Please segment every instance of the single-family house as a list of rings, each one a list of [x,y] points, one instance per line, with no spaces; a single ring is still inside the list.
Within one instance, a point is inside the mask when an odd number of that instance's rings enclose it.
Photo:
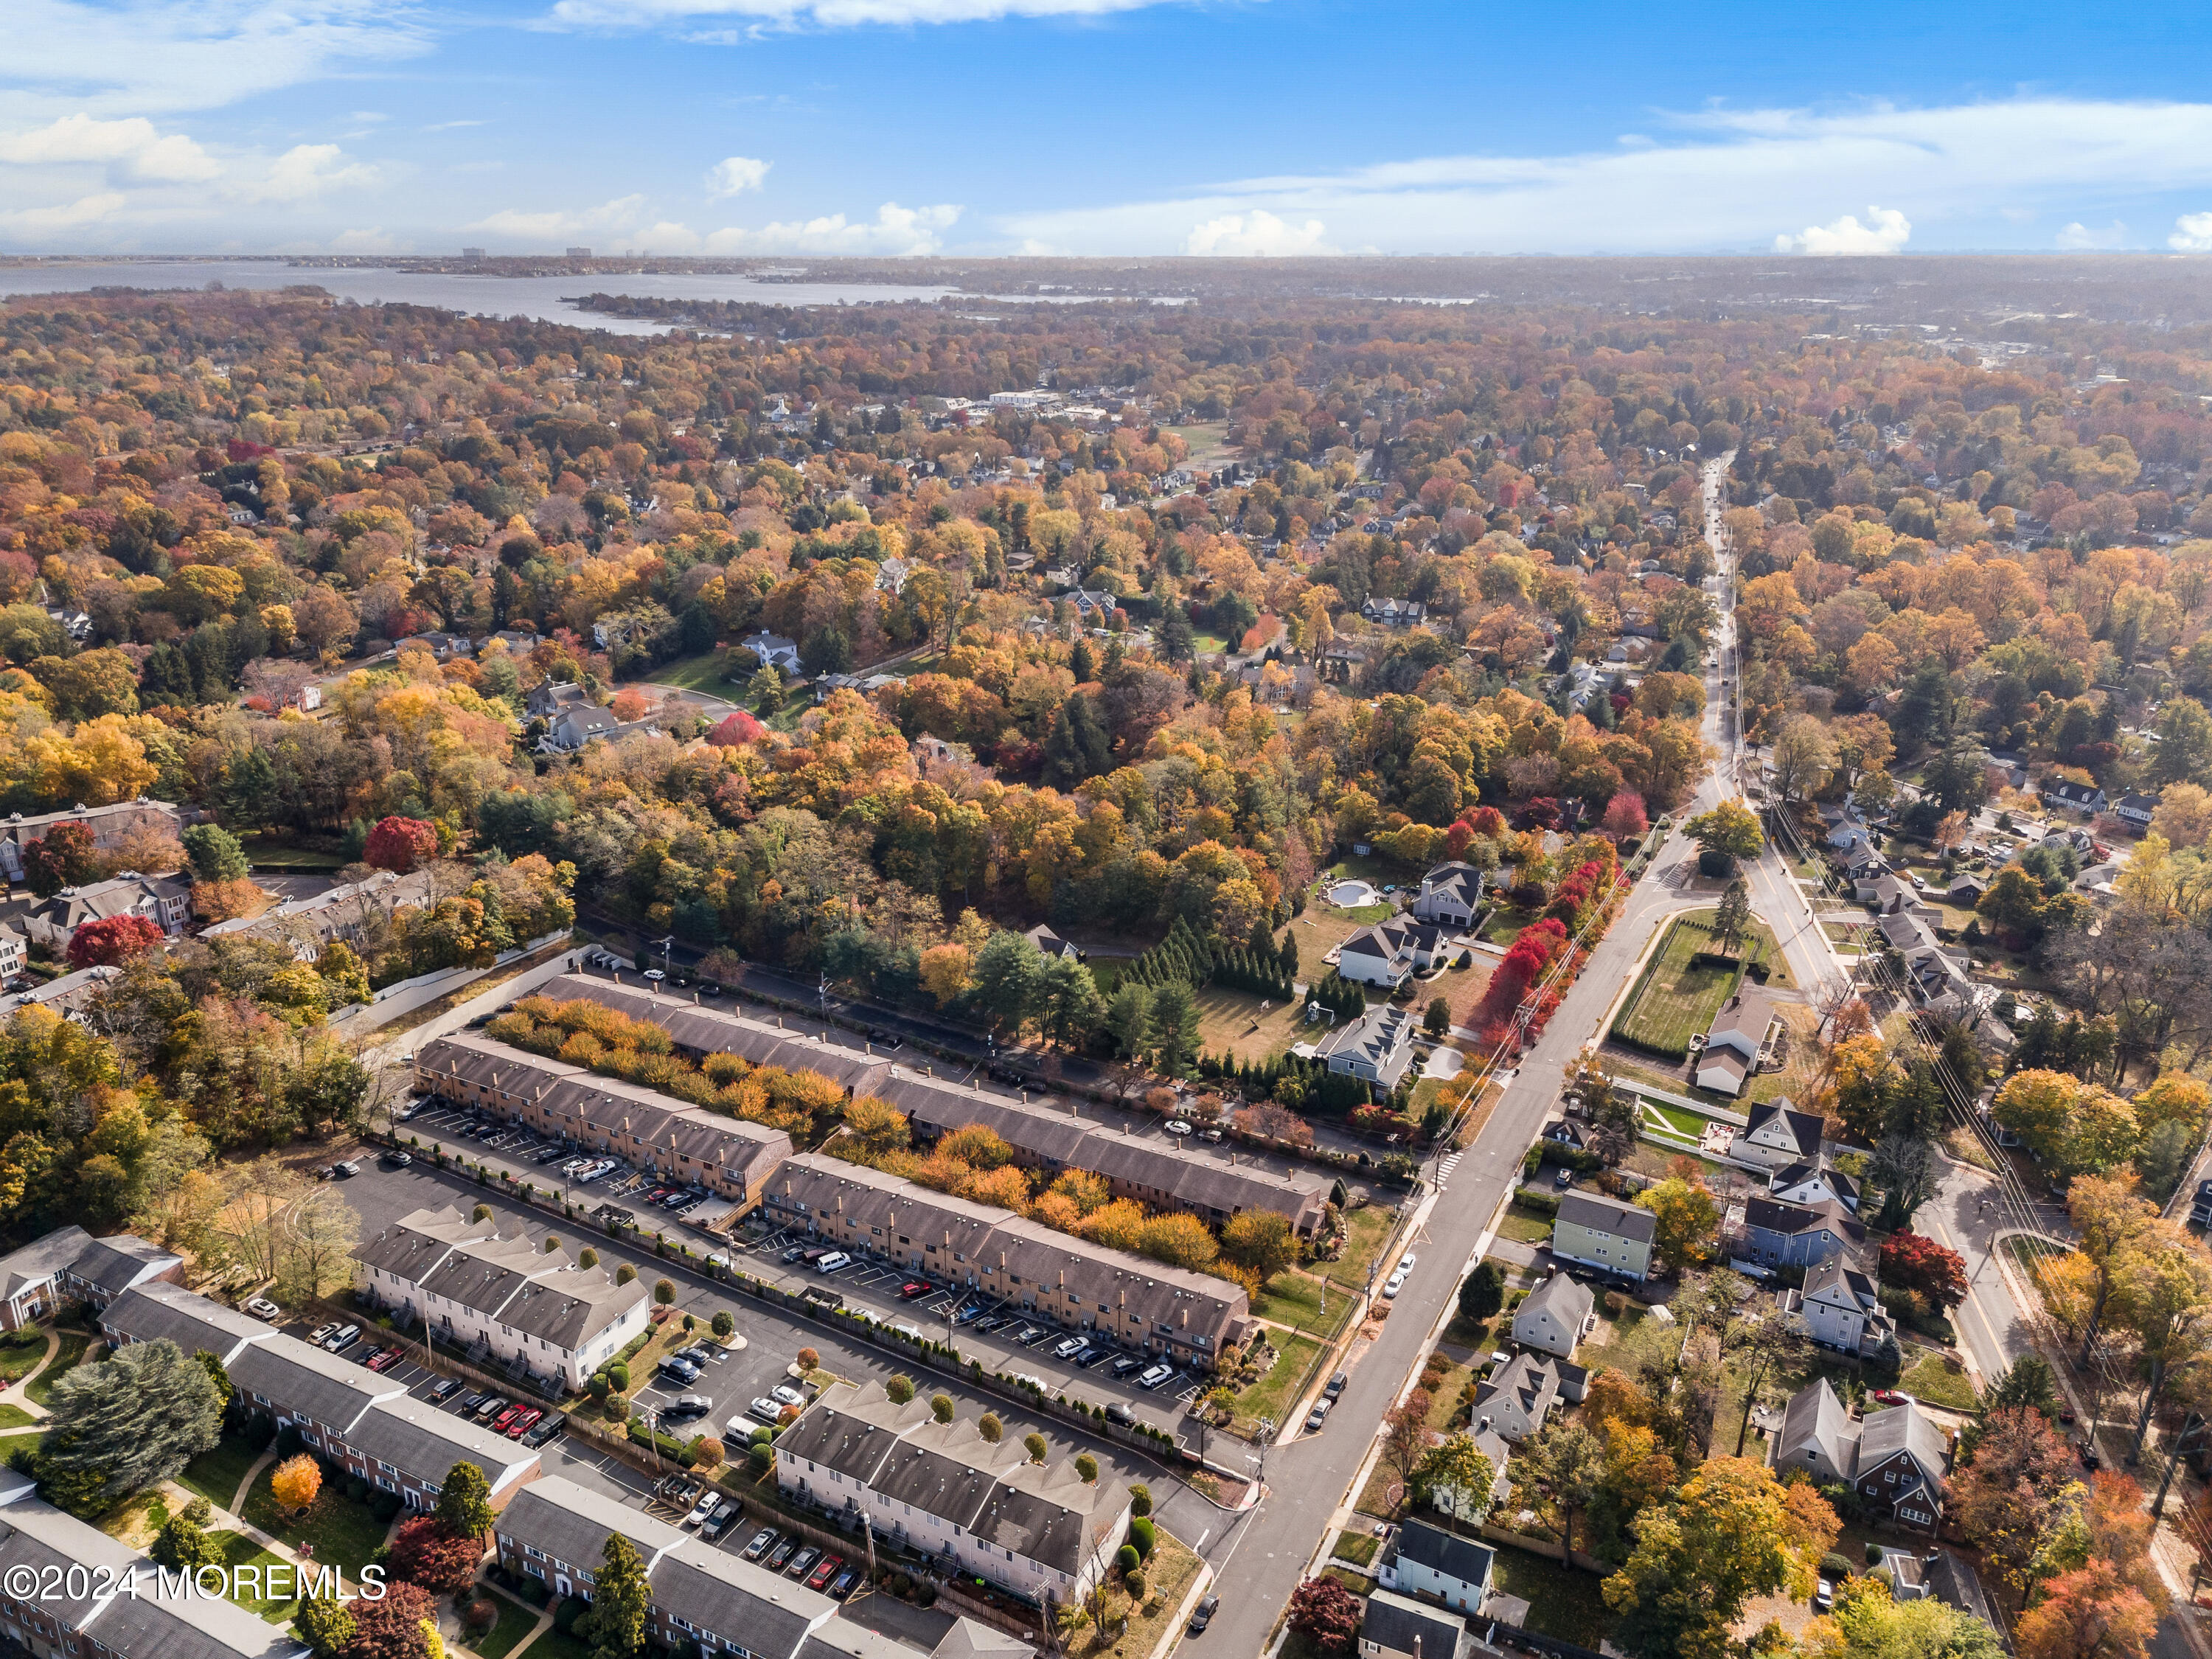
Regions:
[[[1850,1354],[1871,1354],[1893,1336],[1893,1324],[1881,1310],[1875,1279],[1840,1252],[1826,1257],[1810,1267],[1791,1311],[1798,1316],[1808,1334],[1818,1344]]]
[[[1370,599],[1362,605],[1362,616],[1369,621],[1393,627],[1412,626],[1425,618],[1425,605],[1421,602],[1393,599]]]
[[[1704,1048],[1697,1058],[1696,1082],[1698,1086],[1729,1096],[1740,1096],[1763,1059],[1771,1027],[1776,1022],[1773,1000],[1765,991],[1754,988],[1741,989],[1714,1018],[1705,1036]]]
[[[1812,1204],[1785,1202],[1753,1194],[1745,1202],[1744,1237],[1741,1253],[1743,1258],[1767,1267],[1812,1267],[1840,1255],[1856,1259],[1864,1244],[1865,1230],[1845,1206],[1833,1197]]]
[[[1511,1325],[1514,1341],[1571,1362],[1580,1340],[1595,1326],[1595,1298],[1590,1288],[1565,1272],[1557,1271],[1525,1297],[1515,1313]]]
[[[1363,1079],[1386,1092],[1396,1089],[1412,1062],[1414,1022],[1408,1010],[1385,1006],[1368,1009],[1359,1018],[1340,1024],[1323,1039],[1317,1050],[1330,1072]]]
[[[2105,811],[2110,801],[2106,791],[2094,784],[2081,785],[2062,778],[2052,778],[2046,782],[2042,792],[2042,799],[2047,806],[2070,810],[2087,816]]]
[[[1903,1525],[1932,1532],[1941,1520],[1947,1455],[1942,1431],[1911,1402],[1878,1411],[1855,1423],[1826,1378],[1817,1379],[1799,1390],[1788,1402],[1780,1428],[1769,1440],[1777,1474],[1796,1468],[1806,1470],[1820,1483],[1852,1486],[1867,1508]],[[1906,1573],[1894,1581],[1903,1600],[1920,1592],[1917,1573]]]
[[[1573,1190],[1561,1195],[1550,1248],[1554,1257],[1593,1267],[1606,1273],[1640,1282],[1650,1275],[1656,1220],[1651,1211],[1598,1194]]]
[[[1473,1420],[1478,1431],[1493,1430],[1505,1440],[1516,1444],[1534,1437],[1542,1429],[1562,1392],[1560,1374],[1551,1358],[1524,1352],[1517,1353],[1478,1385],[1473,1407]]]
[[[1858,1427],[1825,1376],[1798,1390],[1788,1401],[1779,1431],[1769,1439],[1773,1464],[1778,1476],[1795,1468],[1808,1471],[1819,1484],[1851,1484],[1856,1468],[1859,1441]]]
[[[1464,1616],[1425,1604],[1388,1589],[1377,1588],[1366,1600],[1358,1642],[1359,1659],[1468,1659],[1474,1640]]]
[[[2160,795],[2130,793],[2122,795],[2112,805],[2112,813],[2140,833],[2148,830],[2160,802]]]
[[[1379,1563],[1378,1579],[1383,1588],[1421,1601],[1436,1602],[1465,1614],[1478,1613],[1491,1590],[1494,1552],[1484,1545],[1420,1520],[1408,1520],[1401,1528]]]
[[[1769,1177],[1769,1196],[1778,1201],[1798,1205],[1817,1205],[1832,1201],[1840,1202],[1855,1214],[1858,1209],[1859,1182],[1842,1172],[1808,1162],[1797,1164],[1773,1171]]]
[[[1796,1111],[1787,1097],[1752,1106],[1747,1125],[1732,1137],[1729,1156],[1740,1161],[1758,1164],[1777,1171],[1820,1161],[1822,1142],[1822,1121],[1816,1115]],[[1731,1042],[1741,1053],[1741,1028]]]
[[[1336,968],[1341,978],[1396,989],[1416,972],[1452,965],[1469,957],[1468,949],[1455,930],[1399,916],[1364,928],[1346,938],[1339,949]]]
[[[799,672],[799,654],[797,641],[762,630],[741,641],[741,647],[753,653],[763,667],[774,668],[781,674],[794,674]]]
[[[1040,951],[1048,957],[1060,957],[1070,960],[1079,960],[1084,953],[1047,926],[1040,925],[1027,931],[1024,936],[1037,946]]]
[[[1463,928],[1471,926],[1480,910],[1485,889],[1485,872],[1469,864],[1451,861],[1431,869],[1423,877],[1419,890],[1408,907],[1411,914],[1422,922]]]

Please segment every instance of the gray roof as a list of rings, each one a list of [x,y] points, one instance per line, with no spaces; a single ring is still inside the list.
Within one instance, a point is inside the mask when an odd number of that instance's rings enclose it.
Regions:
[[[1590,1288],[1565,1272],[1555,1273],[1526,1297],[1516,1315],[1550,1310],[1557,1322],[1570,1331],[1578,1332],[1583,1321],[1594,1311],[1595,1299]]]
[[[1650,1210],[1601,1194],[1573,1190],[1560,1196],[1558,1220],[1649,1244],[1656,1236],[1656,1217]]]
[[[1854,1243],[1863,1241],[1866,1231],[1838,1198],[1830,1198],[1814,1205],[1799,1204],[1751,1194],[1745,1200],[1745,1218],[1748,1226],[1787,1236],[1794,1236],[1825,1228]]]
[[[1534,1424],[1540,1425],[1557,1398],[1559,1378],[1547,1357],[1534,1356],[1524,1352],[1517,1353],[1491,1378],[1478,1383],[1474,1408],[1478,1424],[1485,1404],[1503,1395],[1514,1401]]]
[[[1421,1659],[1454,1659],[1468,1639],[1468,1628],[1461,1617],[1386,1589],[1378,1589],[1369,1595],[1360,1638],[1390,1652],[1411,1656],[1418,1650]]]
[[[1395,1546],[1399,1559],[1412,1561],[1441,1575],[1469,1585],[1487,1585],[1495,1553],[1483,1545],[1418,1520],[1409,1520],[1402,1525]]]
[[[1412,1039],[1413,1024],[1410,1012],[1388,1005],[1369,1009],[1359,1019],[1338,1026],[1318,1047],[1323,1059],[1350,1053],[1379,1068],[1386,1068],[1397,1051]]]
[[[605,1542],[610,1534],[619,1531],[635,1545],[650,1571],[660,1554],[687,1540],[682,1529],[563,1477],[548,1475],[521,1488],[495,1522],[497,1534],[534,1547],[550,1558],[586,1571],[596,1571],[603,1560]]]
[[[837,1607],[830,1598],[696,1539],[686,1536],[652,1571],[652,1598],[665,1612],[684,1619],[696,1627],[738,1642],[761,1659],[793,1659],[811,1632],[831,1619]]]
[[[90,1235],[81,1226],[70,1224],[52,1231],[0,1259],[0,1295],[12,1297],[27,1287],[50,1280],[69,1267],[91,1241]]]
[[[897,1443],[900,1433],[931,1418],[930,1407],[919,1397],[901,1407],[893,1404],[879,1391],[832,1387],[787,1428],[777,1442],[778,1456],[787,1461],[795,1456],[870,1486]]]
[[[1938,1600],[1994,1627],[1995,1622],[1985,1591],[1972,1565],[1954,1552],[1942,1549],[1923,1566],[1924,1576],[1929,1592]]]
[[[1802,1290],[1802,1298],[1809,1303],[1816,1295],[1833,1289],[1841,1294],[1825,1297],[1830,1304],[1856,1301],[1862,1311],[1871,1312],[1880,1306],[1875,1279],[1863,1271],[1850,1265],[1844,1255],[1830,1255],[1808,1271]]]
[[[404,1394],[404,1385],[342,1359],[295,1337],[281,1333],[242,1349],[228,1369],[235,1386],[263,1396],[276,1408],[304,1414],[346,1433],[374,1401]]]
[[[1808,1446],[1817,1448],[1838,1473],[1848,1478],[1854,1474],[1856,1466],[1854,1454],[1857,1439],[1847,1411],[1826,1378],[1821,1377],[1797,1391],[1788,1401],[1777,1444],[1777,1464],[1796,1460]]]
[[[1819,1116],[1793,1110],[1786,1101],[1754,1105],[1749,1110],[1746,1133],[1755,1132],[1779,1117],[1802,1153],[1808,1158],[1817,1159],[1822,1143],[1823,1121]]]
[[[1900,1449],[1911,1453],[1923,1474],[1931,1480],[1941,1478],[1944,1467],[1945,1444],[1942,1431],[1911,1402],[1869,1413],[1861,1424],[1859,1467],[1870,1468]]]
[[[269,1325],[168,1282],[157,1281],[127,1291],[107,1307],[99,1321],[109,1332],[137,1342],[168,1339],[187,1355],[204,1350],[228,1365],[243,1346],[271,1339],[276,1334]]]
[[[110,1652],[126,1659],[287,1659],[309,1652],[305,1644],[282,1627],[265,1622],[228,1600],[199,1597],[159,1599],[143,1591],[136,1597],[118,1595],[94,1622],[90,1634]]]
[[[112,1294],[120,1292],[158,1273],[181,1264],[183,1257],[128,1233],[91,1240],[69,1267],[72,1274]]]
[[[425,1483],[441,1486],[454,1465],[466,1461],[477,1466],[493,1491],[503,1486],[512,1472],[538,1461],[538,1454],[475,1423],[407,1395],[378,1403],[344,1436],[349,1445]]]
[[[1034,1650],[1014,1636],[964,1617],[957,1618],[930,1656],[930,1659],[1030,1659]]]

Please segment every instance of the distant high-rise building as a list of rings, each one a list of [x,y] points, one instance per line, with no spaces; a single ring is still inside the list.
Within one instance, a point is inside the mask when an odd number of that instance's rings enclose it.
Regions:
[[[570,246],[566,251],[566,257],[574,259],[589,259],[592,256],[592,251],[589,247]]]
[[[482,247],[465,247],[461,251],[461,256],[465,260],[481,261],[486,258],[486,250]]]

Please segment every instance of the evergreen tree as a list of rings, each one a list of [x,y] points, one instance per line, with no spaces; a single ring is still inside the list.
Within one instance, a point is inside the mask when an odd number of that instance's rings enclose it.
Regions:
[[[643,1650],[651,1593],[641,1558],[628,1537],[618,1531],[609,1534],[603,1549],[604,1565],[595,1576],[594,1596],[590,1611],[577,1621],[576,1632],[591,1643],[593,1659],[632,1659]]]

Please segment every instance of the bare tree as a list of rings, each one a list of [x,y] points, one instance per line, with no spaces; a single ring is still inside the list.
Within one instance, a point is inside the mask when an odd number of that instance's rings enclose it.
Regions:
[[[276,1279],[284,1255],[283,1215],[310,1188],[309,1181],[271,1156],[265,1155],[246,1164],[234,1166],[233,1189],[219,1227],[236,1260],[252,1266],[263,1279]]]

